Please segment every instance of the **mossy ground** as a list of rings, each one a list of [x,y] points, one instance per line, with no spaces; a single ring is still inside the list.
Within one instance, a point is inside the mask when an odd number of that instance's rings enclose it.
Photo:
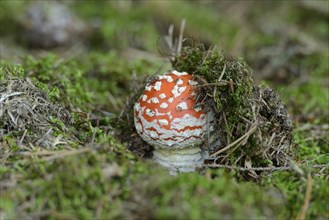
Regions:
[[[329,219],[328,165],[329,161],[328,112],[329,93],[328,88],[328,11],[322,10],[317,6],[296,2],[269,2],[258,4],[247,2],[230,3],[226,2],[160,2],[109,1],[101,3],[89,1],[69,2],[70,9],[92,26],[96,23],[100,25],[93,29],[90,38],[71,47],[46,50],[29,48],[19,36],[20,32],[18,21],[29,1],[0,1],[0,34],[1,56],[0,87],[0,92],[8,91],[8,80],[19,79],[23,82],[27,77],[49,103],[66,109],[72,118],[72,123],[67,123],[61,118],[52,113],[47,123],[55,139],[59,136],[65,139],[54,148],[46,148],[42,142],[28,143],[26,137],[34,135],[32,126],[24,131],[10,130],[0,112],[0,164],[0,218],[5,219],[91,219],[95,218],[118,219],[173,219],[278,218]],[[292,131],[297,151],[292,169],[269,172],[260,179],[246,181],[234,170],[219,168],[205,170],[203,174],[191,173],[173,177],[152,162],[128,151],[125,142],[120,142],[117,137],[117,118],[125,107],[138,79],[166,71],[171,68],[170,62],[159,56],[160,38],[167,33],[169,24],[175,24],[175,37],[179,33],[178,28],[183,17],[187,21],[184,36],[193,38],[209,47],[215,45],[226,54],[231,54],[244,58],[254,72],[253,79],[277,89],[294,123]],[[328,7],[328,3],[324,2],[321,8]],[[126,125],[124,129],[134,129]],[[327,166],[313,167],[320,164]]]

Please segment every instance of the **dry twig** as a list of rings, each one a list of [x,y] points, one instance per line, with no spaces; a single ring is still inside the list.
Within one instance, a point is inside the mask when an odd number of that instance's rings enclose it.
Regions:
[[[258,171],[282,171],[291,170],[295,170],[295,167],[290,166],[276,167],[257,167],[249,168],[236,166],[232,166],[219,164],[205,164],[204,167],[211,168],[223,168],[231,170],[246,171],[251,171],[249,170]],[[327,168],[329,167],[329,163],[325,164],[318,164],[310,166],[308,167],[313,168]]]

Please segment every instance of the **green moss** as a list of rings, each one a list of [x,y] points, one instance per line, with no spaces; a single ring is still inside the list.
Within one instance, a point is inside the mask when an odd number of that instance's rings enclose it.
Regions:
[[[291,113],[295,115],[309,115],[310,119],[312,123],[319,124],[327,122],[328,112],[328,107],[329,95],[327,86],[323,84],[325,84],[325,77],[318,75],[323,75],[325,71],[318,71],[318,69],[315,69],[311,72],[314,78],[306,82],[294,87],[293,86],[282,89],[282,94],[283,98],[286,102],[290,104],[289,107],[295,106],[292,108],[290,108]],[[313,119],[313,115],[317,115],[317,117]]]
[[[41,216],[48,216],[48,218],[57,218],[57,215],[69,217],[76,217],[80,219],[89,219],[95,216],[96,207],[100,205],[104,206],[102,212],[109,214],[117,208],[112,202],[114,198],[121,197],[123,193],[118,187],[122,183],[123,177],[119,174],[114,174],[114,176],[105,176],[104,169],[112,166],[114,159],[119,162],[120,154],[115,154],[112,148],[117,146],[113,145],[109,147],[102,148],[99,152],[91,150],[90,152],[65,157],[52,161],[38,162],[37,158],[31,163],[24,167],[24,172],[17,168],[1,172],[2,178],[10,173],[21,176],[18,183],[19,185],[6,191],[3,204],[1,202],[1,209],[6,212],[8,218],[22,218],[26,212],[39,214]],[[33,202],[28,206],[18,210],[13,209],[25,203],[26,202]],[[113,168],[122,170],[114,165]]]
[[[137,183],[133,185],[135,193],[131,195],[127,202],[132,203],[138,203],[140,207],[134,215],[144,217],[146,210],[151,218],[162,219],[174,218],[181,219],[196,219],[241,218],[258,218],[275,217],[282,207],[280,199],[276,199],[270,194],[271,189],[262,189],[253,184],[241,183],[236,182],[231,176],[224,172],[218,170],[210,172],[218,178],[210,179],[206,179],[201,176],[193,174],[183,174],[179,176],[169,178],[165,176],[159,179],[152,177],[148,177],[144,180],[140,179]],[[128,207],[128,211],[131,209]]]
[[[296,131],[294,135],[295,142],[299,145],[298,158],[299,160],[307,162],[308,165],[319,164],[328,164],[329,162],[329,158],[325,156],[329,153],[329,146],[325,139],[326,137],[318,139],[308,139],[309,137],[309,132],[311,131],[311,127],[310,130],[300,131]]]
[[[251,71],[247,65],[242,59],[228,58],[224,57],[221,51],[217,50],[210,51],[206,51],[202,44],[196,46],[183,48],[182,55],[177,57],[173,64],[174,67],[179,71],[185,71],[191,74],[202,76],[209,83],[217,83],[224,70],[224,73],[221,80],[227,83],[227,84],[215,90],[214,95],[216,111],[222,111],[223,108],[230,109],[229,113],[233,114],[228,116],[229,120],[236,120],[237,119],[236,114],[244,114],[243,110],[245,107],[243,101],[243,97],[247,97],[251,95],[253,81],[251,77]],[[235,84],[233,92],[229,87],[230,82]],[[231,121],[227,124],[231,125],[235,123]]]
[[[296,218],[297,215],[304,203],[306,188],[307,183],[305,178],[302,178],[296,174],[292,176],[291,172],[279,172],[271,175],[267,177],[264,181],[268,184],[276,186],[283,194],[285,198],[286,202],[284,212],[282,213],[282,217],[287,218]],[[328,214],[326,210],[328,209],[328,205],[326,199],[329,195],[329,191],[327,185],[327,181],[324,175],[312,175],[313,182],[312,187],[312,194],[310,204],[306,214],[307,214],[306,219],[324,219],[328,218]]]
[[[22,65],[16,65],[4,64],[0,63],[0,80],[6,80],[4,79],[8,77],[8,74],[10,74],[16,77],[23,77],[25,75],[25,71]]]
[[[83,78],[83,74],[79,68],[76,62],[73,61],[68,63],[67,65],[60,64],[61,60],[57,56],[53,54],[49,54],[41,59],[37,59],[31,56],[25,57],[23,65],[26,71],[26,76],[30,77],[36,80],[37,86],[48,93],[54,99],[56,98],[57,101],[61,100],[64,104],[79,107],[81,107],[91,101],[91,93],[85,90],[85,88],[87,85],[87,81]],[[52,89],[47,89],[48,86]]]
[[[270,190],[265,190],[251,184],[238,183],[222,172],[214,171],[213,174],[219,177],[207,180],[203,177],[196,174],[186,174],[176,177],[169,176],[151,165],[138,163],[132,164],[125,160],[127,154],[115,144],[73,156],[67,155],[53,161],[37,162],[37,160],[21,168],[17,167],[13,170],[2,170],[2,177],[9,175],[20,175],[17,184],[6,190],[1,208],[6,214],[8,218],[23,217],[28,212],[40,217],[55,218],[62,216],[73,218],[86,219],[97,217],[124,218],[130,216],[140,216],[144,218],[153,217],[162,219],[173,218],[187,218],[191,219],[227,217],[232,218],[240,218],[244,216],[253,217],[273,217],[281,208],[280,201],[270,195]],[[155,178],[156,173],[163,173],[162,177]],[[150,212],[142,212],[150,208]],[[113,165],[117,162],[119,166]],[[28,207],[23,204],[30,204]]]

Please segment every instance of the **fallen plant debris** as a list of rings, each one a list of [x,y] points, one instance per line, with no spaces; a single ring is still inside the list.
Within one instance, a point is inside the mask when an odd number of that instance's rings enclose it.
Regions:
[[[28,146],[41,146],[50,149],[55,149],[62,145],[66,145],[70,142],[69,138],[63,136],[61,133],[66,132],[73,121],[69,112],[63,107],[50,101],[46,93],[36,86],[37,82],[33,82],[31,78],[21,78],[13,76],[11,72],[12,69],[5,66],[1,67],[0,96],[0,140],[5,146],[6,140],[6,136],[12,136],[17,144]],[[0,150],[3,151],[3,146]]]

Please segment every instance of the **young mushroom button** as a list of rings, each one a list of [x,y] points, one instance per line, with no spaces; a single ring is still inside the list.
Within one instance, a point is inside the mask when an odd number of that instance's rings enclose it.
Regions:
[[[197,82],[192,80],[192,76],[185,72],[173,71],[164,75],[158,77],[158,79],[145,87],[145,90],[134,106],[134,121],[136,129],[142,139],[155,148],[153,152],[153,156],[156,162],[170,169],[171,173],[180,172],[190,172],[195,171],[196,167],[201,166],[206,155],[199,146],[204,143],[209,129],[213,119],[213,111],[206,112],[202,103],[196,103],[196,95],[194,86],[198,84]]]

